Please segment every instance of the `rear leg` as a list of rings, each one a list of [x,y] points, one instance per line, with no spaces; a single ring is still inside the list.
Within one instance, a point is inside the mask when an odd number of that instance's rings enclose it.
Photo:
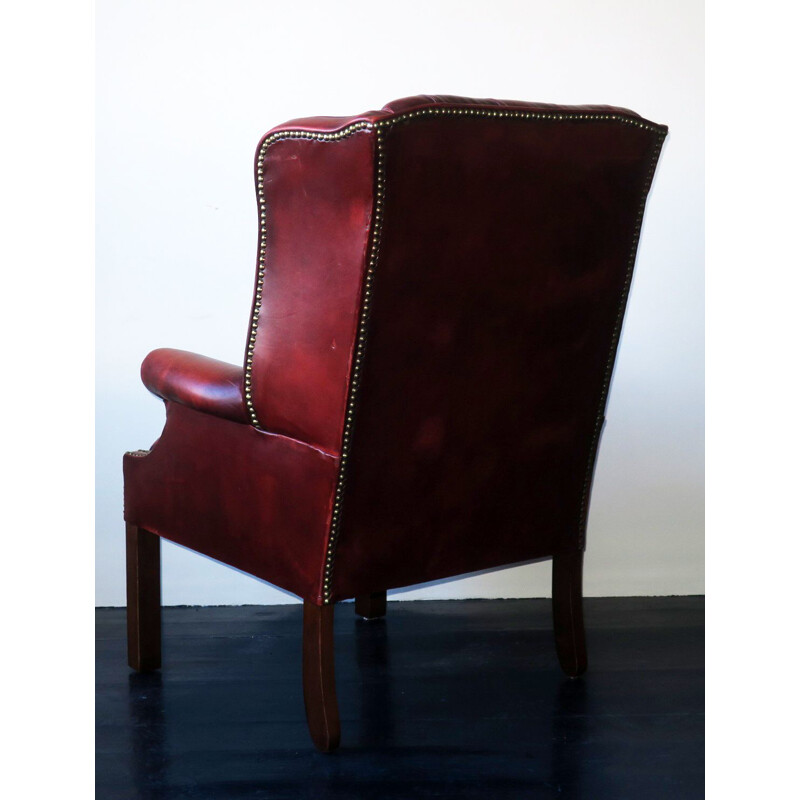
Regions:
[[[583,551],[576,551],[558,555],[553,558],[553,581],[552,594],[553,614],[556,648],[559,662],[564,672],[571,677],[577,677],[586,671],[588,662],[583,614],[582,591]]]

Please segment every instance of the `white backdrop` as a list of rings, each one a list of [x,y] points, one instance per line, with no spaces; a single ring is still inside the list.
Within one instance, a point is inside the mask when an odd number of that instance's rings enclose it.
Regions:
[[[244,350],[255,263],[256,218],[251,162],[258,139],[271,126],[297,116],[354,114],[406,95],[433,93],[564,103],[603,103],[625,106],[671,128],[651,193],[598,463],[589,524],[584,593],[590,596],[701,593],[703,585],[703,5],[692,0],[652,3],[630,0],[539,2],[322,2],[282,3],[259,0],[99,0],[97,5],[96,284],[97,307],[96,604],[125,604],[121,457],[125,450],[149,447],[163,428],[164,407],[139,381],[140,360],[155,346],[179,347],[240,364]],[[288,594],[169,543],[163,543],[163,600],[165,604],[292,603]],[[535,564],[394,593],[397,598],[548,596],[550,564]]]

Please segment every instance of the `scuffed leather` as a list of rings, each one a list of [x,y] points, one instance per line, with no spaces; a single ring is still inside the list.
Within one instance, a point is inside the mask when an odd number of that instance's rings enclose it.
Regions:
[[[163,348],[151,352],[143,362],[141,370],[142,381],[151,392],[165,400],[169,400],[206,413],[243,423],[249,421],[243,399],[243,368],[183,350]]]
[[[386,181],[382,240],[376,274],[333,576],[333,600],[579,549],[603,382],[613,362],[613,333],[623,302],[634,233],[660,131],[613,121],[561,121],[428,115],[385,127]],[[126,520],[275,584],[317,604],[323,601],[323,580],[375,202],[375,125],[335,140],[288,137],[269,144],[264,165],[266,270],[252,369],[252,396],[260,427],[257,431],[244,411],[242,369],[178,351],[154,351],[142,367],[146,386],[168,402],[166,429],[149,454],[124,456]],[[430,95],[406,98],[354,117],[310,117],[276,127],[267,136],[294,130],[326,134],[435,106],[617,115],[646,122],[629,110],[608,106],[559,106]]]

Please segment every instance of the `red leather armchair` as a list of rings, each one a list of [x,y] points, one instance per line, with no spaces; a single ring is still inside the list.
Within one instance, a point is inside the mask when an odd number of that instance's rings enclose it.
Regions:
[[[152,449],[124,455],[128,574],[129,663],[137,671],[160,667],[159,537],[167,538],[288,590],[304,600],[303,674],[307,720],[316,747],[331,751],[340,741],[332,653],[333,603],[355,596],[357,614],[384,615],[386,589],[552,556],[554,625],[558,658],[567,674],[580,675],[587,663],[581,607],[582,564],[592,474],[647,195],[667,129],[624,109],[601,106],[571,107],[423,95],[352,118],[304,118],[280,126],[263,137],[256,154],[255,175],[260,224],[256,284],[243,367],[176,350],[156,350],[142,364],[142,381],[166,403],[166,427]]]

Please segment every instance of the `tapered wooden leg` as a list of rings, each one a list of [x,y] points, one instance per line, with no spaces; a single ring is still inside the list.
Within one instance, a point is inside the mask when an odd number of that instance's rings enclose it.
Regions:
[[[340,727],[335,685],[333,637],[334,605],[319,606],[307,600],[304,604],[303,625],[303,681],[305,708],[310,735],[316,747],[323,752],[330,752],[338,747],[340,739]]]
[[[567,675],[577,677],[586,671],[588,663],[583,615],[582,590],[583,551],[576,551],[571,553],[558,555],[553,558],[553,584],[552,591],[553,615],[556,649],[560,665]]]
[[[355,602],[355,613],[360,616],[367,619],[375,619],[385,616],[387,611],[387,595],[386,591],[380,591],[369,594],[356,597]]]
[[[158,669],[161,665],[161,599],[160,576],[160,539],[156,534],[127,523],[126,531],[128,665],[138,671],[143,672]]]

